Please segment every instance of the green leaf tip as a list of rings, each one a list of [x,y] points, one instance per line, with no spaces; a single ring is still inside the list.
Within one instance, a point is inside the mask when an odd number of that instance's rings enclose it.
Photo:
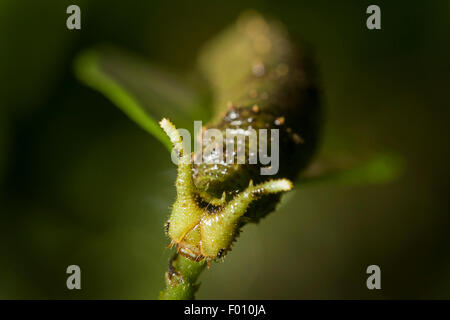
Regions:
[[[196,120],[207,120],[209,112],[201,95],[189,83],[176,75],[166,71],[157,66],[150,64],[145,60],[123,50],[104,45],[82,51],[74,62],[75,74],[82,83],[101,93],[124,112],[127,116],[160,141],[170,152],[171,143],[158,124],[158,120],[164,117],[170,117],[185,128],[190,128]]]
[[[81,82],[105,95],[108,99],[116,105],[129,117],[142,127],[146,131],[155,137],[170,151],[171,149],[171,143],[154,119],[153,119],[145,112],[143,107],[132,94],[128,93],[124,88],[111,77],[108,76],[102,69],[100,62],[100,54],[98,51],[91,49],[80,54],[75,61],[75,73]]]
[[[340,168],[324,169],[324,172],[310,176],[306,176],[299,180],[299,186],[312,183],[320,183],[324,182],[345,185],[358,185],[383,184],[391,182],[401,175],[404,167],[403,159],[399,155],[391,153],[380,153],[374,155],[365,161],[361,161]]]

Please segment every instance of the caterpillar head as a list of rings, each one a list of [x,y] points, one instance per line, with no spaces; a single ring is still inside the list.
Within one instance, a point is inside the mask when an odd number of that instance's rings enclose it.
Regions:
[[[169,137],[179,155],[178,168],[176,183],[177,196],[167,225],[167,232],[171,240],[171,245],[176,245],[179,253],[193,260],[198,261],[205,259],[209,261],[223,257],[230,247],[240,228],[245,222],[242,218],[251,204],[263,197],[291,190],[293,184],[287,179],[268,180],[256,185],[251,180],[245,189],[234,194],[231,198],[227,200],[227,195],[225,191],[220,198],[202,188],[198,188],[194,182],[191,158],[184,148],[181,136],[173,124],[168,119],[164,119],[159,123]]]

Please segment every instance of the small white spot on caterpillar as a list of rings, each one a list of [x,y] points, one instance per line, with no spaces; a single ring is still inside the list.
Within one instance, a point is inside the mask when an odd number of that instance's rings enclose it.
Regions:
[[[234,111],[233,111],[229,113],[228,117],[232,120],[234,120],[238,118],[238,113]]]
[[[274,122],[276,126],[283,125],[285,122],[285,118],[283,117],[280,117],[276,118]]]
[[[264,76],[265,72],[265,67],[263,63],[255,63],[252,67],[252,72],[254,76],[259,77],[260,77]]]

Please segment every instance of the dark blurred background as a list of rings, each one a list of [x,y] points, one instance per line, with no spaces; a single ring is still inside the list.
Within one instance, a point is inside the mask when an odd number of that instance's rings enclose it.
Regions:
[[[385,185],[351,186],[327,185],[305,186],[285,200],[284,206],[257,225],[247,226],[230,254],[222,264],[215,264],[202,275],[198,298],[276,299],[325,298],[450,298],[449,152],[448,130],[450,75],[450,1],[297,1],[290,3],[267,1],[226,1],[219,4],[208,1],[133,1],[89,0],[81,1],[49,0],[31,1],[1,0],[0,9],[0,298],[155,298],[161,288],[169,254],[162,227],[175,196],[173,185],[175,170],[166,151],[156,140],[138,127],[102,95],[80,84],[73,74],[73,60],[82,49],[101,43],[110,43],[136,53],[167,69],[185,73],[194,68],[197,53],[205,41],[236,19],[241,11],[252,8],[283,21],[294,39],[307,42],[314,50],[321,74],[326,112],[322,149],[333,148],[349,153],[391,150],[403,158],[404,172],[397,180]],[[82,290],[69,291],[66,287],[66,267],[72,264],[80,265],[82,272]],[[366,9],[371,3],[381,6],[382,30],[370,31],[366,28]],[[366,287],[366,267],[372,264],[380,265],[382,290],[369,291]],[[66,29],[66,7],[77,3],[81,8],[81,31]]]

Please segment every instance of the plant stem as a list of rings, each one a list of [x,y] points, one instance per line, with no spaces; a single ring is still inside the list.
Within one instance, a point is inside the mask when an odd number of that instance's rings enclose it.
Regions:
[[[193,300],[195,294],[200,285],[196,282],[199,276],[206,266],[205,260],[198,262],[193,261],[182,256],[176,253],[170,260],[168,269],[165,275],[166,288],[160,293],[159,300]]]

